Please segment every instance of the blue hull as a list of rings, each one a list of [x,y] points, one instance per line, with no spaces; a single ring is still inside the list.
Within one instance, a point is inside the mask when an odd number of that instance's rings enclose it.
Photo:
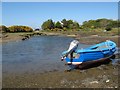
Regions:
[[[112,41],[108,40],[108,41],[97,44],[85,49],[80,50],[76,50],[73,54],[74,59],[73,57],[73,59],[70,59],[70,58],[68,55],[65,59],[68,64],[69,63],[73,64],[77,65],[75,64],[80,64],[84,62],[90,61],[99,60],[110,57],[113,55],[116,50],[116,44]]]

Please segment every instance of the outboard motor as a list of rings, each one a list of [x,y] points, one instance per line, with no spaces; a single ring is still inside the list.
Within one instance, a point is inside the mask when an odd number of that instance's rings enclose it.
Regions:
[[[63,52],[62,55],[61,61],[62,59],[62,62],[65,58],[66,56],[67,58],[68,54],[72,54],[77,48],[79,43],[77,40],[73,40],[70,44],[70,45],[68,50]]]

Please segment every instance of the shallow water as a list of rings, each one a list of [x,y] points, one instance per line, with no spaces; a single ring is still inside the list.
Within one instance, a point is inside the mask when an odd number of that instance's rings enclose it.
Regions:
[[[2,45],[2,69],[3,73],[27,73],[31,72],[36,73],[50,71],[58,70],[59,71],[65,69],[64,61],[63,63],[60,59],[62,58],[60,57],[62,52],[62,51],[67,50],[71,41],[73,40],[73,38],[57,36],[36,36],[24,41],[15,42],[11,42],[5,43]],[[78,50],[80,48],[84,48],[89,46],[90,45],[79,44]]]

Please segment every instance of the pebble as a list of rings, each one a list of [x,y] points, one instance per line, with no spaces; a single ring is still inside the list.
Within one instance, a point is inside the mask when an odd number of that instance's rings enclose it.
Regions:
[[[97,69],[102,70],[104,69],[100,66],[98,67],[97,68]]]
[[[111,80],[106,80],[106,84],[107,83]]]
[[[72,88],[75,88],[75,86],[72,86]]]
[[[90,84],[96,83],[100,83],[97,81],[94,81],[90,82]]]
[[[86,72],[86,70],[80,70],[80,73],[82,73]]]
[[[114,88],[112,87],[106,87],[109,88]]]
[[[115,71],[114,70],[113,75],[117,75],[116,76],[119,74],[117,73],[119,72]]]
[[[80,81],[77,80],[73,83],[78,83]]]
[[[36,85],[37,85],[37,83],[33,84]]]
[[[64,80],[61,80],[61,84],[64,84],[68,82],[66,79],[62,79]]]

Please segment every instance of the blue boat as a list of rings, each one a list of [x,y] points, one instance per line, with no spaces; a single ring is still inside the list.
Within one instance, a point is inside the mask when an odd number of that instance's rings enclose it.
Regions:
[[[68,50],[63,52],[62,55],[62,56],[61,60],[65,60],[66,61],[68,65],[79,65],[86,62],[95,61],[105,60],[112,57],[114,54],[116,50],[116,45],[113,41],[107,40],[104,42],[94,45],[84,49],[77,50],[78,45],[78,41],[74,40],[75,41],[72,41]]]

